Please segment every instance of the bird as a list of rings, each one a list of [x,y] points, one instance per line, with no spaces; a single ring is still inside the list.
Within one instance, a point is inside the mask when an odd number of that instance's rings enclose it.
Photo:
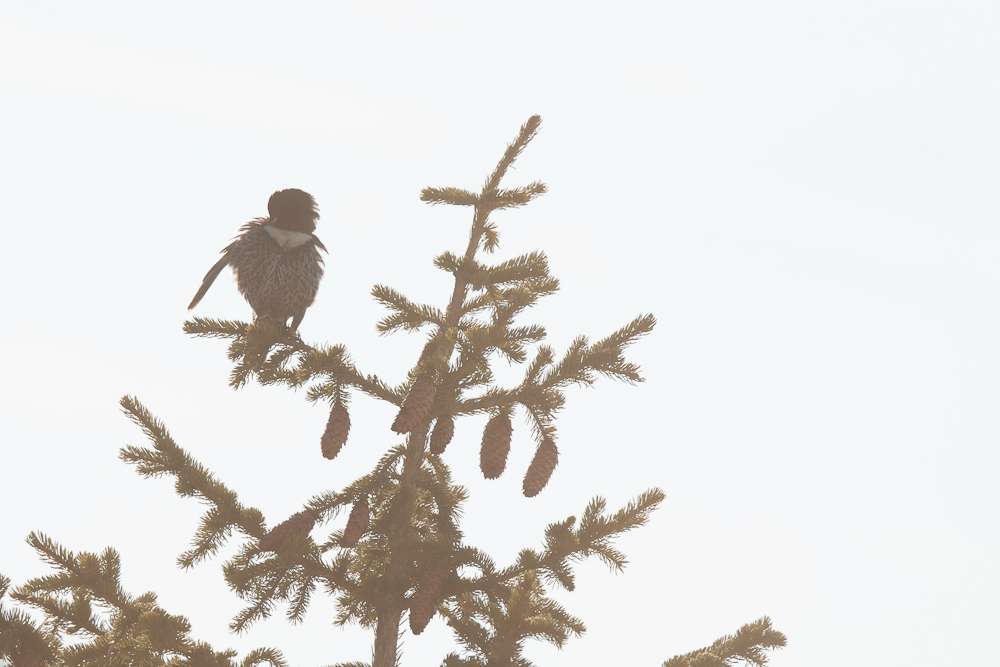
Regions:
[[[230,264],[239,291],[253,308],[255,321],[262,319],[273,320],[285,326],[291,317],[290,331],[295,332],[303,320],[306,310],[314,302],[323,273],[323,259],[319,251],[329,252],[314,232],[319,215],[317,204],[312,196],[300,189],[290,188],[275,191],[268,200],[268,217],[255,219],[241,226],[236,237],[222,252],[222,257],[206,274],[200,287],[188,307],[189,311],[195,308],[224,268]]]

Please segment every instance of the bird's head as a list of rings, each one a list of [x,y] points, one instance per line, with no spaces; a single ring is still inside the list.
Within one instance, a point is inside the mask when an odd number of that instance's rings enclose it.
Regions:
[[[268,202],[269,224],[279,228],[311,234],[315,229],[319,214],[317,204],[311,195],[299,189],[290,188],[276,191],[272,194]]]

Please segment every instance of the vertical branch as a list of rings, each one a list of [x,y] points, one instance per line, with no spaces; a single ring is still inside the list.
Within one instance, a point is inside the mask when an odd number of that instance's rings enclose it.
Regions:
[[[460,267],[455,273],[455,283],[443,324],[438,331],[436,347],[430,351],[433,356],[450,356],[456,342],[448,342],[447,331],[457,329],[468,292],[470,270],[487,228],[489,214],[494,208],[492,196],[506,172],[537,132],[541,121],[540,115],[533,115],[521,128],[518,136],[507,148],[504,155],[486,182],[476,204],[469,242]],[[399,626],[404,604],[406,556],[394,549],[386,574],[387,592],[379,609],[373,653],[372,667],[396,667]],[[396,540],[403,541],[409,537],[417,498],[417,482],[425,451],[430,417],[422,425],[410,433],[393,512],[392,533]]]
[[[406,557],[395,548],[392,553],[386,575],[387,592],[378,614],[372,667],[393,667],[397,664],[399,631],[406,585],[405,577]],[[392,509],[395,519],[392,531],[397,542],[407,539],[415,510],[418,490],[417,483],[425,449],[428,427],[426,423],[409,434],[399,487]]]
[[[455,275],[455,284],[450,302],[446,313],[444,330],[456,328],[461,316],[461,310],[466,298],[469,284],[467,267],[471,264],[480,246],[492,207],[489,195],[495,191],[506,172],[538,131],[541,121],[540,116],[534,115],[521,127],[518,137],[508,146],[503,157],[484,185],[475,208],[475,212],[468,245],[462,261],[462,267]],[[438,353],[443,352],[442,346],[443,338],[439,337]]]
[[[508,169],[535,135],[540,127],[541,119],[539,115],[532,115],[520,129],[518,137],[508,146],[503,157],[487,181],[484,186],[483,193],[489,193],[495,190]]]

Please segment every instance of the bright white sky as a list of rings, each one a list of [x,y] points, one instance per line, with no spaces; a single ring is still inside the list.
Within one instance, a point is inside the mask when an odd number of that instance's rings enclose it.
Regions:
[[[1000,249],[1000,6],[995,2],[637,2],[601,3],[285,3],[8,3],[0,13],[0,172],[5,220],[3,347],[7,350],[0,402],[5,504],[0,532],[0,571],[20,582],[48,571],[22,541],[30,530],[42,530],[73,550],[120,549],[130,591],[156,590],[164,607],[193,619],[195,635],[222,647],[278,646],[296,667],[370,658],[369,634],[329,628],[333,610],[318,595],[305,625],[289,628],[280,615],[239,638],[225,629],[239,602],[223,585],[216,561],[184,573],[173,566],[194,530],[201,507],[176,497],[169,481],[145,482],[115,457],[120,446],[145,442],[117,408],[118,397],[132,392],[168,424],[177,441],[276,524],[311,496],[362,475],[393,441],[391,408],[360,397],[352,405],[352,439],[334,463],[318,459],[325,409],[277,387],[229,391],[224,344],[183,336],[184,308],[219,251],[242,222],[264,213],[268,195],[283,186],[314,193],[323,212],[318,233],[331,250],[327,278],[301,329],[307,341],[346,343],[360,368],[398,382],[421,349],[421,336],[377,337],[373,327],[382,314],[368,292],[378,282],[440,306],[451,292],[447,275],[431,267],[433,255],[465,245],[469,211],[419,203],[424,185],[477,188],[528,116],[542,114],[543,129],[505,183],[514,186],[542,178],[551,192],[526,209],[500,214],[501,258],[544,248],[564,288],[523,320],[545,324],[559,350],[580,333],[599,338],[646,311],[660,318],[657,331],[631,350],[649,382],[573,391],[560,423],[561,462],[549,486],[533,501],[520,497],[520,477],[532,454],[529,430],[517,422],[508,474],[487,484],[477,470],[482,417],[461,422],[447,455],[458,481],[472,488],[465,523],[468,539],[509,562],[523,546],[539,546],[545,524],[579,512],[596,492],[616,508],[649,486],[664,487],[668,500],[649,525],[620,543],[633,563],[616,577],[595,562],[581,567],[577,592],[558,596],[589,628],[562,651],[536,643],[527,652],[540,666],[656,665],[767,614],[791,641],[773,666],[979,664],[1000,620],[1000,522],[998,253]],[[404,645],[404,665],[434,665],[451,648],[450,633],[439,619]],[[248,319],[250,311],[229,281],[220,279],[196,314]]]

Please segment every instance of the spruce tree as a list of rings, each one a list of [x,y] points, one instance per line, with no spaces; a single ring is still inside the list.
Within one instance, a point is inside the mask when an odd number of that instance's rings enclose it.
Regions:
[[[504,189],[500,182],[539,129],[540,117],[531,117],[478,192],[455,188],[425,188],[420,198],[428,203],[471,207],[472,223],[465,254],[441,253],[433,263],[455,279],[452,292],[444,308],[414,302],[394,288],[378,285],[371,292],[390,312],[377,326],[378,333],[423,332],[427,339],[421,354],[398,385],[359,370],[343,345],[309,345],[296,333],[264,320],[253,323],[196,318],[184,324],[189,335],[228,340],[234,389],[251,381],[305,390],[308,399],[331,410],[315,456],[333,460],[350,439],[350,401],[360,394],[398,407],[394,421],[385,425],[384,454],[373,469],[349,485],[305,500],[302,510],[278,522],[268,521],[174,441],[165,427],[134,396],[121,399],[122,410],[144,431],[150,446],[124,448],[119,455],[145,477],[172,476],[179,496],[195,497],[208,505],[189,549],[178,558],[185,569],[212,557],[228,539],[241,539],[241,549],[221,568],[228,586],[247,604],[231,622],[231,630],[242,632],[283,604],[289,621],[301,620],[318,589],[336,606],[336,623],[368,627],[374,634],[372,662],[341,662],[339,667],[388,667],[398,664],[401,624],[406,618],[409,632],[420,634],[437,614],[452,628],[458,647],[441,658],[445,667],[530,666],[521,653],[526,641],[536,638],[559,646],[585,631],[583,623],[550,597],[551,587],[574,588],[573,564],[591,556],[620,571],[627,560],[614,544],[617,536],[645,524],[665,496],[660,489],[649,489],[617,511],[608,511],[604,498],[594,497],[579,515],[549,524],[539,548],[523,548],[513,563],[501,564],[465,540],[461,527],[462,506],[470,491],[453,482],[447,461],[451,449],[472,444],[451,443],[457,419],[488,415],[480,446],[480,467],[486,480],[505,475],[516,415],[527,421],[537,447],[523,475],[523,495],[538,496],[555,472],[560,456],[556,418],[572,385],[592,385],[599,376],[640,383],[639,367],[625,359],[623,350],[653,329],[655,318],[643,314],[596,343],[580,335],[562,355],[543,343],[546,333],[542,325],[514,323],[518,316],[559,287],[542,252],[531,252],[494,265],[483,261],[500,243],[492,211],[524,206],[547,190],[541,181]],[[118,552],[73,554],[44,535],[32,533],[27,541],[55,571],[10,590],[10,581],[0,575],[0,658],[13,667],[283,666],[287,663],[276,649],[258,649],[242,658],[193,639],[188,619],[163,610],[152,593],[135,596],[121,589]],[[767,651],[786,642],[765,617],[706,647],[664,662],[664,667],[710,667],[745,663],[764,666]],[[514,386],[502,386],[493,375],[499,360],[524,366],[523,380]]]

